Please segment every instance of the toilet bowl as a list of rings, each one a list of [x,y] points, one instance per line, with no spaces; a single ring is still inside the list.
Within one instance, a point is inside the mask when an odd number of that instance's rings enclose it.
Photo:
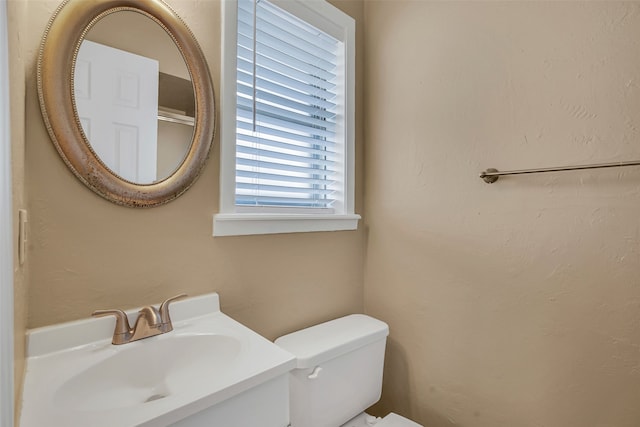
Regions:
[[[379,418],[363,413],[339,427],[423,427],[423,426],[392,412],[383,418]]]
[[[423,427],[423,426],[399,415],[392,412],[383,418],[379,423],[375,424],[376,427]]]
[[[289,373],[291,427],[423,427],[397,414],[391,413],[383,418],[373,417],[363,412],[380,399],[386,340],[389,332],[388,325],[381,321],[362,314],[354,314],[317,325],[286,335],[275,340],[276,344],[296,357],[296,368]]]

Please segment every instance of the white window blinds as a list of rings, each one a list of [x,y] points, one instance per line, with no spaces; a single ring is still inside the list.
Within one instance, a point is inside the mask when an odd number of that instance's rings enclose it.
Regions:
[[[332,209],[342,177],[343,143],[339,137],[339,88],[344,86],[339,69],[341,42],[265,0],[239,0],[237,15],[237,67],[236,176],[235,204],[239,206],[261,206]]]

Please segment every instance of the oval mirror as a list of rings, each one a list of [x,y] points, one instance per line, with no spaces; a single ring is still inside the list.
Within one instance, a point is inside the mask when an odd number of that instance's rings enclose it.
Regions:
[[[50,22],[41,47],[38,63],[38,88],[43,116],[52,141],[60,155],[70,169],[82,182],[99,195],[117,204],[135,207],[148,207],[160,205],[176,198],[189,188],[197,178],[206,161],[212,143],[215,117],[213,87],[205,59],[196,41],[186,25],[169,6],[160,0],[142,2],[131,0],[100,0],[92,2],[68,0],[59,7]]]

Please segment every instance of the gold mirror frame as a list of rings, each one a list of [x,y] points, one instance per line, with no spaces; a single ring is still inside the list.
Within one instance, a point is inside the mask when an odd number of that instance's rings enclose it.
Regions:
[[[205,58],[193,34],[179,16],[163,0],[96,0],[92,1],[74,0],[65,0],[58,8],[49,22],[42,41],[38,58],[37,75],[38,92],[42,114],[50,137],[62,159],[77,178],[93,191],[104,198],[119,205],[134,207],[153,207],[169,202],[184,193],[197,179],[208,157],[215,132],[215,105],[213,85]],[[172,175],[161,181],[151,184],[137,184],[123,179],[106,167],[93,150],[82,129],[77,113],[74,98],[74,74],[76,58],[81,44],[89,30],[103,17],[118,11],[133,11],[145,15],[162,27],[173,40],[181,54],[191,77],[195,95],[195,122],[191,146],[184,159]]]

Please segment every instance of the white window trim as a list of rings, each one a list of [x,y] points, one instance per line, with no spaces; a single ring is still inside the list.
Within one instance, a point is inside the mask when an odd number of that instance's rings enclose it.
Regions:
[[[222,1],[222,36],[221,105],[220,204],[220,213],[213,216],[213,236],[222,236],[327,231],[355,230],[361,217],[354,212],[355,183],[355,21],[324,0],[269,0],[274,4],[293,13],[301,18],[317,23],[318,15],[323,15],[322,30],[344,41],[346,50],[345,73],[347,85],[345,104],[345,112],[346,122],[353,125],[346,128],[344,133],[345,147],[344,200],[344,205],[340,211],[332,214],[304,213],[294,209],[286,213],[275,213],[269,210],[248,213],[246,208],[240,209],[235,205],[236,121],[236,79],[237,13],[237,2],[233,0]]]

